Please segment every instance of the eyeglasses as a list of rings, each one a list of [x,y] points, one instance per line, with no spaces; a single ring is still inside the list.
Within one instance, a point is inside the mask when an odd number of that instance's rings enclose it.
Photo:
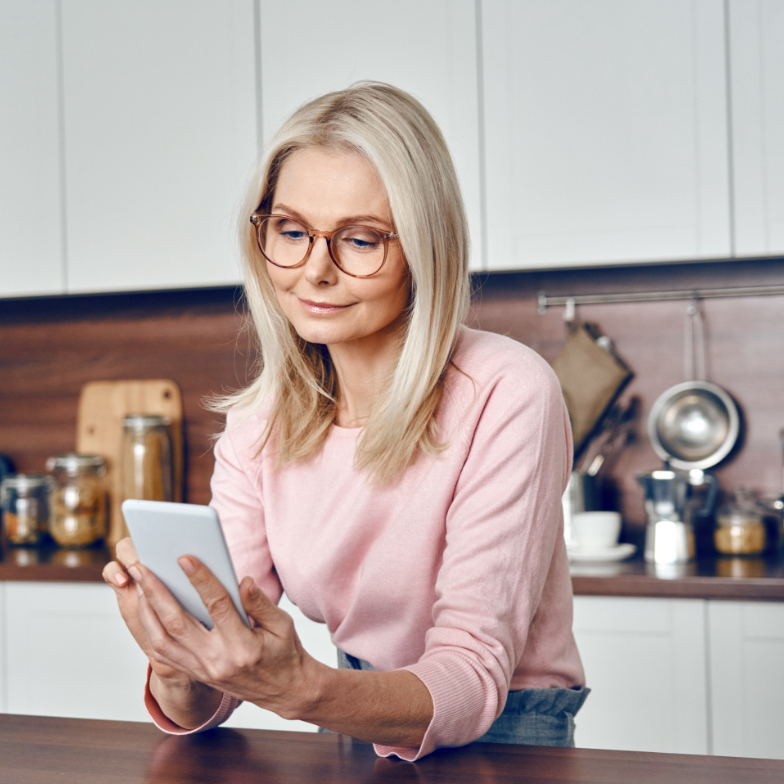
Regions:
[[[255,225],[258,246],[265,259],[276,266],[284,268],[294,268],[306,263],[311,254],[316,238],[325,237],[330,258],[339,269],[350,276],[360,278],[372,276],[380,270],[386,260],[389,242],[399,238],[398,234],[360,225],[345,226],[332,232],[312,231],[297,219],[284,215],[266,215],[254,212],[249,219]]]

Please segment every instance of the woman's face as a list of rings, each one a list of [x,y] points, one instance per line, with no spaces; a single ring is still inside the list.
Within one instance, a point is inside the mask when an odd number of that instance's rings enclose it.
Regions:
[[[298,268],[281,268],[267,262],[267,269],[281,307],[296,331],[304,340],[333,347],[338,345],[372,347],[393,339],[401,327],[410,289],[409,271],[398,240],[390,240],[384,266],[370,278],[356,278],[345,274],[331,261],[325,238],[316,238],[309,260]],[[374,168],[360,155],[347,151],[334,151],[314,148],[300,150],[292,154],[281,167],[271,212],[296,217],[312,230],[333,231],[343,226],[361,224],[388,232],[394,228],[385,190]]]

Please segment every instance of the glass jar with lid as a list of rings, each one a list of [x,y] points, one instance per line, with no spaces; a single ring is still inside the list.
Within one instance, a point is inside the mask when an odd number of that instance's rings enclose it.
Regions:
[[[757,555],[763,552],[767,545],[767,531],[754,494],[742,488],[730,496],[727,503],[719,509],[717,516],[717,526],[714,532],[714,541],[717,551],[726,555]]]
[[[58,544],[64,547],[85,547],[105,537],[107,530],[107,516],[108,494],[105,479],[106,463],[103,457],[99,455],[71,453],[53,457],[48,460],[47,467],[52,474],[53,483],[49,532]]]
[[[137,415],[126,415],[123,420],[122,472],[123,476],[123,499],[136,499],[166,501],[173,501],[172,452],[169,430],[170,419],[157,415]]]
[[[13,474],[5,477],[0,486],[0,506],[2,510],[3,529],[8,542],[13,545],[34,545],[39,543],[46,534],[49,517],[50,478],[43,474]]]

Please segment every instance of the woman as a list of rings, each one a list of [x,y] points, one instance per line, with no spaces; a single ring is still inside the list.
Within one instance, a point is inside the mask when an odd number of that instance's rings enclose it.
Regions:
[[[586,697],[583,671],[571,631],[572,595],[561,521],[561,498],[570,470],[571,434],[557,379],[543,360],[518,342],[461,327],[469,306],[467,229],[457,179],[442,135],[425,109],[408,94],[385,84],[366,83],[315,100],[296,111],[274,138],[248,196],[242,224],[247,299],[261,345],[263,365],[252,386],[226,401],[227,427],[217,444],[212,503],[220,516],[253,630],[245,628],[220,585],[194,557],[179,562],[202,595],[217,626],[210,633],[185,614],[124,540],[104,577],[115,590],[124,619],[151,662],[146,703],[158,725],[170,732],[196,731],[220,724],[241,700],[375,743],[378,754],[416,759],[439,747],[481,741],[573,745],[573,717]],[[289,616],[275,606],[283,589],[308,617],[325,622],[339,651],[340,668],[326,668],[303,651]]]

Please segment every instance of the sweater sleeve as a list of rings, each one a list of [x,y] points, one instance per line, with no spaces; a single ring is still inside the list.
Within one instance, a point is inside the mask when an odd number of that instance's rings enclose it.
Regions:
[[[148,665],[147,675],[144,693],[144,705],[151,718],[158,728],[169,734],[180,734],[184,735],[198,733],[218,726],[228,719],[235,709],[241,704],[241,701],[224,693],[216,712],[208,720],[198,727],[191,729],[184,728],[170,720],[161,709],[150,689],[150,679],[152,672],[152,668]]]
[[[527,644],[537,645],[529,629],[540,622],[536,612],[551,568],[559,580],[569,580],[565,550],[558,546],[562,523],[561,499],[571,468],[571,432],[558,380],[544,361],[536,357],[524,373],[500,373],[483,389],[476,389],[477,414],[462,439],[471,441],[446,519],[446,548],[438,574],[432,627],[427,631],[425,651],[419,661],[405,668],[417,675],[430,691],[435,712],[419,749],[375,746],[381,756],[393,754],[408,760],[418,759],[441,746],[458,746],[472,742],[485,733],[503,709],[513,673]],[[570,602],[556,607],[556,624],[571,626],[571,586],[561,592]],[[542,687],[572,684],[547,683]]]

